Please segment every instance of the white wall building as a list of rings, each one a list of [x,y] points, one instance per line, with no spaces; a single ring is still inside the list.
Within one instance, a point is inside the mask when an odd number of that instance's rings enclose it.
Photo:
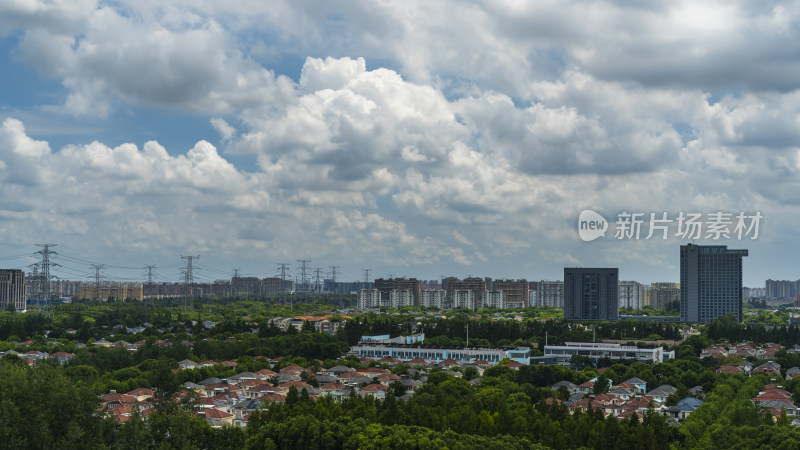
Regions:
[[[619,359],[630,359],[644,362],[661,363],[668,359],[672,359],[676,356],[674,351],[665,351],[662,347],[646,348],[640,348],[633,346],[625,346],[615,343],[597,343],[567,342],[562,345],[546,345],[544,348],[544,358],[549,357],[555,357],[558,364],[565,365],[569,365],[573,356],[578,355],[587,357],[597,362],[600,358]]]
[[[639,283],[635,281],[619,281],[618,286],[618,291],[619,301],[618,305],[620,308],[627,307],[637,310],[642,309],[644,296],[644,287]]]
[[[440,309],[444,309],[444,303],[445,295],[444,290],[440,289],[424,289],[421,294],[421,306],[428,307],[435,307]]]
[[[471,290],[455,290],[452,297],[453,307],[456,309],[461,308],[472,309],[476,309],[475,301],[476,297],[475,292]],[[477,305],[478,307],[481,305]]]
[[[380,291],[377,289],[362,289],[358,291],[357,298],[357,303],[358,309],[376,308],[380,307]]]
[[[501,290],[497,291],[486,291],[484,294],[484,307],[489,308],[506,308],[506,298],[504,292]]]
[[[414,305],[414,298],[413,294],[411,290],[399,290],[395,289],[390,291],[389,300],[389,307],[394,308],[400,308]]]

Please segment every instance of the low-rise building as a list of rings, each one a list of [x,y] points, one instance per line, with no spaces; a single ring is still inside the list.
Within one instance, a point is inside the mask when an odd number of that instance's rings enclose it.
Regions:
[[[662,347],[648,348],[641,348],[633,346],[624,346],[620,344],[610,343],[593,343],[567,342],[563,345],[546,345],[544,348],[544,357],[555,357],[558,364],[565,365],[569,365],[573,356],[582,356],[592,359],[596,363],[600,358],[619,359],[633,359],[639,361],[644,361],[660,363],[666,360],[674,358],[674,351],[665,351]]]

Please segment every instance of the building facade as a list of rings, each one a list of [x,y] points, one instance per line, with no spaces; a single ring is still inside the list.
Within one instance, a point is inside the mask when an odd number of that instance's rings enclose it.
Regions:
[[[662,347],[648,348],[641,348],[634,346],[626,346],[616,343],[597,343],[567,342],[562,345],[546,345],[544,348],[544,358],[555,358],[557,364],[566,365],[571,364],[572,356],[581,356],[590,358],[596,363],[600,358],[619,359],[631,359],[644,362],[661,363],[666,360],[675,358],[674,351],[665,351]]]
[[[743,317],[742,304],[742,258],[748,255],[748,250],[729,249],[723,245],[699,245],[689,244],[680,246],[680,274],[681,320],[685,322],[698,323],[706,323],[726,314],[733,314],[740,323]]]
[[[452,307],[456,309],[464,308],[465,309],[470,309],[474,310],[480,307],[480,305],[476,303],[476,296],[474,291],[470,290],[455,290],[452,295]]]
[[[446,300],[452,302],[453,308],[461,308],[476,309],[482,306],[482,295],[487,289],[487,278],[469,277],[462,280],[454,277],[448,277],[443,280],[443,287],[445,291]],[[458,306],[454,295],[458,291],[472,291],[473,306]]]
[[[620,308],[624,307],[631,308],[635,310],[640,310],[643,306],[644,289],[643,285],[635,281],[620,281],[618,288],[619,301],[618,304]]]
[[[655,309],[665,309],[669,303],[676,301],[680,301],[681,292],[679,283],[669,282],[657,282],[651,284],[651,289],[650,293],[651,297],[651,306]]]
[[[513,280],[503,279],[494,280],[491,291],[501,291],[504,293],[505,301],[505,307],[510,308],[525,308],[530,306],[529,299],[529,282],[525,279]]]
[[[564,268],[564,318],[579,320],[618,320],[618,268]]]
[[[107,301],[112,299],[116,301],[143,301],[143,285],[139,284],[117,283],[112,283],[108,285],[97,287],[93,285],[86,285],[79,288],[78,298]]]
[[[413,293],[409,290],[405,290],[395,289],[390,292],[389,304],[387,305],[391,308],[400,308],[414,305],[414,300]]]
[[[421,288],[421,284],[419,280],[415,278],[390,278],[386,279],[380,278],[374,280],[375,289],[379,290],[381,294],[382,303],[388,305],[390,302],[390,293],[394,290],[406,290],[411,291],[414,306],[420,305]]]
[[[356,345],[351,347],[351,353],[361,357],[371,358],[376,360],[386,357],[393,357],[405,362],[417,359],[423,359],[432,363],[436,363],[446,360],[453,360],[463,363],[470,363],[483,360],[493,366],[507,357],[522,364],[529,364],[531,352],[529,347],[507,348],[476,348],[454,347],[449,348],[435,347],[424,347],[418,344],[425,338],[422,334],[422,340],[414,336],[402,336],[391,339],[387,336],[383,339],[371,339],[365,335]],[[380,338],[385,336],[374,336]]]
[[[0,269],[0,309],[7,309],[11,307],[18,311],[22,311],[26,309],[26,289],[24,271],[16,269]]]
[[[290,280],[284,280],[278,277],[269,277],[261,280],[261,293],[265,295],[285,295],[292,294],[294,290],[294,282]]]
[[[357,305],[358,309],[377,308],[381,306],[381,292],[377,289],[363,289],[358,291],[357,296]]]
[[[542,306],[564,308],[564,281],[546,281],[542,280],[538,284],[536,293],[535,306]]]
[[[435,307],[440,309],[444,309],[444,291],[440,289],[424,289],[421,294],[421,306],[428,307]]]
[[[780,280],[767,279],[765,285],[766,298],[793,298],[798,292],[798,285],[800,281]]]
[[[504,308],[509,307],[507,302],[507,298],[505,292],[501,290],[495,290],[491,291],[486,291],[484,294],[484,302],[483,307],[488,308]]]

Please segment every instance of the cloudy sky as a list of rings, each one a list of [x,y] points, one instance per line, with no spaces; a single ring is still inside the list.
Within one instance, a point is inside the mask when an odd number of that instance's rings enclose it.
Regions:
[[[621,279],[677,282],[679,237],[664,239],[638,239],[614,239],[614,223],[620,213],[727,213],[762,213],[758,239],[697,240],[751,250],[744,266],[746,286],[763,286],[765,278],[798,279],[800,202],[800,6],[797,2],[719,2],[473,1],[189,1],[9,0],[0,5],[0,264],[19,268],[33,262],[34,243],[57,243],[61,267],[53,271],[61,278],[86,279],[90,263],[105,263],[108,279],[141,278],[143,264],[157,264],[160,280],[177,280],[182,255],[201,255],[198,280],[229,277],[234,267],[249,275],[274,276],[278,263],[310,258],[310,267],[339,266],[337,279],[359,280],[365,267],[375,276],[404,275],[437,280],[441,275],[560,279],[565,265],[619,266]],[[577,217],[584,208],[599,212],[612,224],[606,236],[590,243],[578,239]]]

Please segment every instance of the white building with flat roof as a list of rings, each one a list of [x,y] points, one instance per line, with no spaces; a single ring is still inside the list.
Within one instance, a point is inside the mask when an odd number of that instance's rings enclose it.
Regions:
[[[440,309],[444,309],[444,304],[445,294],[444,290],[440,289],[424,289],[421,294],[421,306],[428,307],[435,307]]]
[[[379,289],[362,289],[358,291],[357,298],[357,303],[358,309],[376,308],[380,307],[380,300],[381,298]]]
[[[620,308],[627,307],[635,310],[639,310],[643,308],[644,289],[643,285],[635,281],[619,281],[618,286],[618,293],[619,301],[618,305]]]
[[[417,344],[408,344],[377,342],[372,340],[362,340],[356,345],[351,347],[351,353],[361,357],[371,358],[376,360],[386,357],[393,357],[405,362],[417,359],[423,359],[432,363],[437,363],[441,361],[450,359],[463,363],[470,363],[478,361],[485,361],[493,365],[498,363],[507,357],[522,364],[530,364],[530,347],[506,348],[436,347],[424,347]]]
[[[389,299],[389,307],[394,308],[400,308],[414,305],[414,300],[413,293],[409,290],[399,290],[395,289],[390,292]]]
[[[452,300],[454,309],[464,308],[467,309],[476,309],[481,306],[475,304],[476,296],[474,291],[470,290],[457,290],[453,292],[453,296]]]
[[[489,308],[501,308],[501,309],[506,307],[506,296],[502,290],[495,291],[486,291],[484,294],[484,307]]]
[[[554,357],[559,365],[569,365],[572,357],[576,355],[583,356],[593,359],[595,363],[601,358],[618,359],[633,359],[638,361],[647,362],[660,363],[675,357],[674,351],[665,351],[662,347],[648,348],[641,348],[633,346],[625,346],[615,343],[599,343],[567,342],[563,345],[545,345],[544,350],[544,357]]]

